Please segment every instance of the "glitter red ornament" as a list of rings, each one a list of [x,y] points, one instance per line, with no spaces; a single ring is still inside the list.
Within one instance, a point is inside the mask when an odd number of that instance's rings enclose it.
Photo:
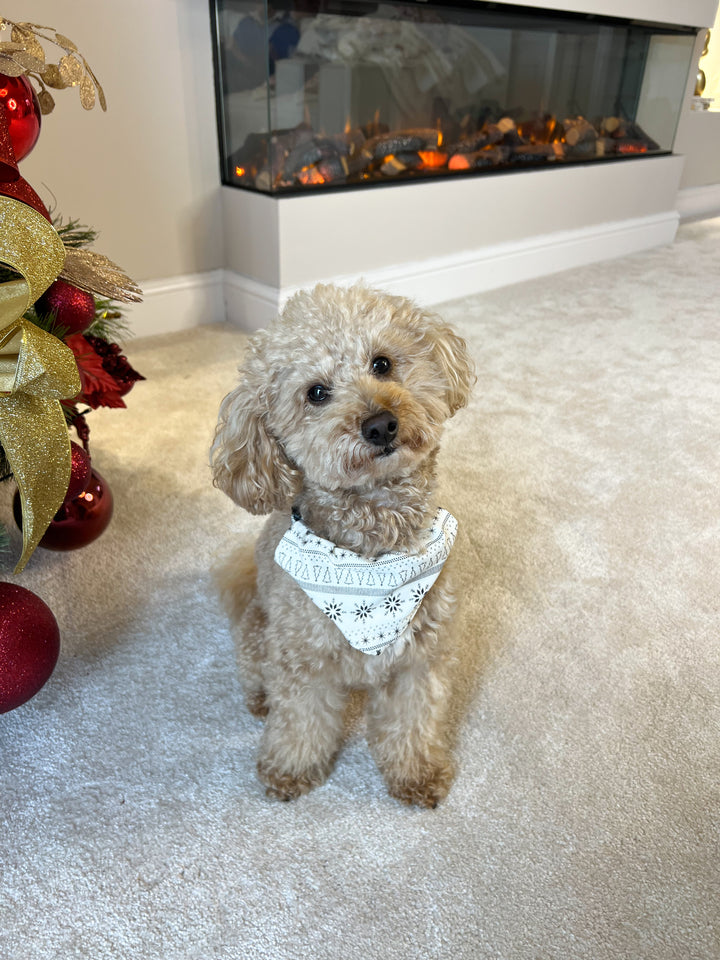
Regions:
[[[40,316],[54,315],[58,326],[64,328],[67,335],[81,333],[88,328],[95,318],[95,311],[96,307],[93,295],[78,288],[62,280],[55,280],[46,291],[36,302],[35,309]]]
[[[0,103],[5,109],[7,117],[10,137],[14,151],[16,161],[20,161],[30,153],[39,138],[41,123],[41,112],[37,96],[30,82],[25,76],[11,77],[0,74]]]
[[[2,582],[0,586],[0,713],[8,712],[28,701],[42,688],[54,670],[60,650],[60,637],[57,622],[49,607],[36,595],[27,589],[13,584]]]

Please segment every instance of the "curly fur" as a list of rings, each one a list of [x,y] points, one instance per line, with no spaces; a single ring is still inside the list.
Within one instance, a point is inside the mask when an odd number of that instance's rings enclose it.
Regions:
[[[211,456],[215,485],[252,514],[271,514],[256,544],[254,563],[245,550],[229,559],[220,572],[220,589],[236,633],[242,677],[249,710],[266,718],[257,771],[269,795],[290,800],[326,780],[341,744],[346,696],[352,688],[368,691],[368,741],[392,795],[408,803],[432,807],[448,793],[452,773],[445,732],[449,658],[447,625],[455,605],[448,577],[452,556],[413,620],[411,637],[374,658],[352,649],[337,628],[274,561],[275,548],[288,527],[291,507],[299,508],[305,523],[319,536],[369,557],[396,550],[413,551],[435,510],[436,457],[444,422],[466,404],[474,376],[464,341],[446,324],[407,300],[357,286],[345,289],[323,284],[294,296],[272,326],[252,336],[237,387],[223,400]],[[362,423],[386,410],[398,423],[397,437],[383,448],[364,438]],[[312,404],[307,391],[318,383],[329,391],[326,401]],[[373,371],[374,358],[390,359],[390,372]]]

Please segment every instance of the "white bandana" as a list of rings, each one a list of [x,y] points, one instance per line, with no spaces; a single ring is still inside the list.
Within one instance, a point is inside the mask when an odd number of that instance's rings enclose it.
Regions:
[[[334,622],[354,648],[368,654],[376,654],[401,637],[410,624],[424,597],[437,578],[452,548],[457,532],[457,520],[445,510],[439,508],[430,527],[424,532],[422,546],[416,554],[395,552],[368,559],[314,535],[300,519],[293,519],[290,527],[276,548],[275,560],[297,583],[326,616]]]

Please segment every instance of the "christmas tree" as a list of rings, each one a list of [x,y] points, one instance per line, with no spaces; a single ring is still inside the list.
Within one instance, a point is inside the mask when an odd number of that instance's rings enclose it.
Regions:
[[[0,45],[0,482],[14,477],[18,485],[19,518],[23,531],[23,553],[16,571],[21,569],[51,524],[83,496],[95,475],[90,468],[86,414],[100,406],[125,407],[124,397],[141,377],[130,365],[117,341],[127,334],[120,304],[141,300],[140,289],[118,266],[91,248],[97,233],[91,228],[52,214],[18,170],[18,164],[33,148],[40,134],[41,117],[53,111],[55,103],[51,90],[78,88],[82,106],[89,111],[97,102],[106,110],[104,92],[87,62],[72,41],[52,28],[0,19]],[[47,43],[63,52],[57,63],[51,62],[45,52]],[[74,429],[80,442],[71,444],[68,428]],[[8,536],[0,524],[0,547]]]

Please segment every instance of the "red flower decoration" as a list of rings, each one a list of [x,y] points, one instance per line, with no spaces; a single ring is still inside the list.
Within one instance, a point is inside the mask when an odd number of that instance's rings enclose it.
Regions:
[[[132,369],[116,344],[109,344],[100,338],[78,334],[74,334],[65,338],[65,343],[69,346],[75,356],[81,381],[81,392],[73,402],[84,402],[94,409],[101,406],[121,408],[127,406],[122,398],[136,381],[145,378]]]
[[[92,335],[86,334],[85,338],[91,345],[97,354],[101,356],[104,370],[114,378],[121,396],[127,394],[132,388],[135,382],[146,379],[132,368],[128,360],[121,352],[120,346]]]

